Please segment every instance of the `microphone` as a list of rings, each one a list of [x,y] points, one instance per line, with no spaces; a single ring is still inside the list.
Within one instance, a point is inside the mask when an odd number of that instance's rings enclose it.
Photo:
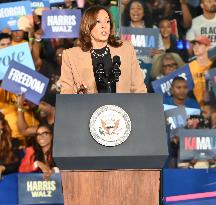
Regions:
[[[102,83],[104,80],[105,73],[104,69],[104,65],[102,61],[100,59],[98,63],[97,62],[96,71],[96,75],[98,79],[98,82]]]
[[[116,55],[116,56],[113,57],[113,68],[112,72],[114,75],[114,82],[118,82],[119,80],[119,76],[121,75],[121,71],[120,68],[121,62],[120,57]]]

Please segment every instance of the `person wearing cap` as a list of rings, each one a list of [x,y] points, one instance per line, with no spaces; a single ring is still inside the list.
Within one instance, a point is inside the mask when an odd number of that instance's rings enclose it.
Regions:
[[[191,42],[194,54],[196,57],[197,58],[190,63],[189,64],[190,72],[191,72],[194,84],[194,88],[193,91],[197,101],[201,106],[204,105],[205,100],[204,99],[205,88],[206,82],[205,75],[210,68],[212,63],[210,59],[208,57],[208,51],[211,45],[211,43],[208,37],[201,35],[199,36],[198,36],[192,41]]]

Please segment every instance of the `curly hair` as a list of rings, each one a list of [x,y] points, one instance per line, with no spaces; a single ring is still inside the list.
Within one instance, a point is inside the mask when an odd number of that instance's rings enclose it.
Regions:
[[[132,3],[136,2],[142,5],[144,12],[143,20],[146,28],[153,28],[153,22],[151,14],[149,11],[149,10],[146,5],[142,0],[131,0],[126,6],[122,15],[122,25],[127,27],[130,26],[131,19],[130,15],[130,11]]]
[[[11,140],[12,136],[12,132],[10,127],[6,119],[5,118],[4,114],[0,112],[0,122],[2,126],[2,129],[0,131],[0,159],[1,163],[5,164],[9,164],[15,161],[16,159],[13,150]]]
[[[79,36],[79,42],[78,44],[84,52],[87,51],[88,51],[92,48],[91,37],[91,31],[95,26],[97,22],[97,16],[100,10],[105,10],[107,13],[110,19],[110,34],[108,38],[108,44],[114,47],[119,47],[123,44],[122,43],[116,36],[115,33],[114,24],[112,18],[112,16],[107,8],[104,7],[99,5],[95,5],[97,6],[92,6],[87,9],[83,15],[82,19],[81,20]]]

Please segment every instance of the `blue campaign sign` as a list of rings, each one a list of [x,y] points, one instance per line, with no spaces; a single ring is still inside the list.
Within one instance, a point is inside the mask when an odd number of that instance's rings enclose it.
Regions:
[[[51,10],[43,11],[42,18],[42,26],[44,33],[43,38],[77,38],[79,35],[79,31],[81,16],[81,10],[77,9],[66,9],[64,10]]]
[[[30,50],[28,43],[23,43],[15,46],[11,46],[3,49],[0,49],[0,80],[3,79],[4,76],[9,66],[10,62],[14,60],[15,61],[24,65],[28,66],[30,69],[35,70],[35,68],[34,64]]]
[[[31,6],[33,10],[37,8],[49,8],[50,6],[50,5],[49,1],[43,0],[31,0]]]
[[[166,122],[168,126],[169,124],[171,130],[176,129],[182,127],[184,127],[186,125],[187,115],[186,110],[184,106],[178,106],[178,107],[165,111]]]
[[[148,56],[137,56],[138,61],[142,72],[145,78],[144,81],[147,87],[148,86],[149,86],[151,78],[150,76],[151,66],[152,68],[151,58]]]
[[[13,60],[10,64],[8,69],[5,75],[2,83],[2,87],[10,92],[17,94],[25,93],[25,98],[32,102],[38,105],[40,100],[44,95],[49,81],[50,80],[36,71],[34,71],[23,65],[14,61]]]
[[[32,12],[31,5],[30,1],[17,1],[19,2],[5,3],[1,3],[0,14],[0,30],[5,29],[3,28],[8,28],[11,30],[18,30],[23,28],[24,24],[28,24],[29,20],[31,22],[33,21],[32,16]]]
[[[163,169],[163,199],[164,197],[163,205],[199,205],[216,204],[216,169],[210,169],[206,170],[204,169]]]
[[[187,116],[196,115],[200,115],[201,111],[200,109],[195,108],[191,108],[185,107],[187,115]],[[164,108],[164,111],[171,110],[169,109],[177,108],[177,106],[173,105],[163,104]]]
[[[18,194],[17,174],[9,174],[7,175],[3,175],[2,181],[1,179],[0,182],[0,204],[3,205],[14,205],[18,204],[18,197],[17,192]]]
[[[60,4],[64,3],[64,0],[49,0],[49,3],[52,4]]]
[[[152,86],[155,92],[157,93],[164,94],[162,95],[166,94],[170,96],[171,94],[170,92],[171,84],[174,78],[178,76],[182,77],[187,80],[188,85],[188,89],[191,90],[193,89],[194,85],[192,77],[188,64],[187,64],[168,75],[160,79],[156,80],[152,82]]]
[[[209,75],[212,87],[213,87],[213,91],[215,96],[216,96],[216,68],[209,70]]]
[[[159,29],[149,28],[145,28],[141,29],[139,28],[125,27],[121,27],[121,39],[122,39],[130,41],[135,48],[136,52],[137,55],[141,55],[141,56],[145,55],[149,55],[151,49],[158,49],[159,47]]]
[[[32,173],[30,174],[19,174],[18,177],[18,192],[19,203],[20,205],[41,204],[53,204],[51,205],[58,204],[63,204],[63,196],[62,191],[61,178],[60,174],[52,174],[49,180],[44,180],[43,178],[43,174],[37,173]]]

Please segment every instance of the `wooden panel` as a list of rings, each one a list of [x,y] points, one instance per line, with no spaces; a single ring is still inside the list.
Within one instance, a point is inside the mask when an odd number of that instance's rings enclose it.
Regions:
[[[64,199],[65,205],[157,205],[159,200],[160,170],[114,170],[110,171],[61,171],[64,195]]]

